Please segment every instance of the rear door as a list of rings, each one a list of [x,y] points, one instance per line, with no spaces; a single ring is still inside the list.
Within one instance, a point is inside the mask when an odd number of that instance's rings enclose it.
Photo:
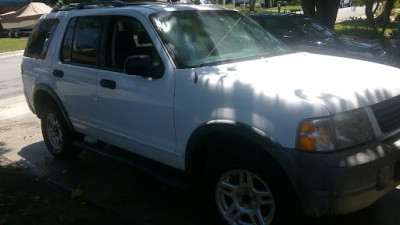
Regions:
[[[60,61],[54,65],[52,74],[56,82],[57,91],[61,99],[76,130],[86,134],[95,136],[100,123],[98,118],[97,101],[97,76],[99,69],[99,60],[101,36],[104,18],[103,16],[83,16],[73,18],[69,21],[67,29],[64,35],[60,51]]]

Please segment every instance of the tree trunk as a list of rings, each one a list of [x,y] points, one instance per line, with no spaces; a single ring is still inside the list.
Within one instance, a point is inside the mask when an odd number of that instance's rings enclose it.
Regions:
[[[340,2],[340,0],[301,0],[301,4],[303,9],[304,14],[308,17],[313,18],[319,21],[326,26],[332,29],[334,28],[334,27]]]
[[[250,11],[255,11],[255,1],[257,0],[250,0]]]
[[[374,1],[365,1],[365,11],[367,19],[374,31],[377,32],[377,31],[374,15],[373,11]]]
[[[383,14],[383,23],[382,27],[383,29],[382,33],[384,34],[386,28],[390,21],[390,17],[392,9],[393,9],[395,0],[387,0],[385,6],[385,8]]]
[[[265,0],[264,3],[266,8],[271,8],[272,6],[272,0]]]
[[[315,6],[316,8],[314,0],[302,0],[301,3],[301,7],[302,5],[303,12],[305,16],[311,18],[315,18]]]

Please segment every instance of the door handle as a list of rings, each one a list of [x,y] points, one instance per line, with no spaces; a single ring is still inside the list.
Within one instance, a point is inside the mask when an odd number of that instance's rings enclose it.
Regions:
[[[62,78],[64,74],[63,75],[63,71],[59,70],[53,70],[52,74],[53,76]]]
[[[105,88],[114,89],[116,88],[116,82],[112,80],[105,79],[101,79],[103,80],[100,80],[100,85]]]

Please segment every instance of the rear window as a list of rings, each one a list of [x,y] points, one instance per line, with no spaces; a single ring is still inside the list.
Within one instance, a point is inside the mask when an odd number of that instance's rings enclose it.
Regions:
[[[27,46],[24,53],[24,56],[34,58],[40,59],[44,59],[46,57],[49,45],[50,45],[51,41],[56,29],[59,22],[58,19],[43,19],[45,20],[40,20],[34,29],[28,41]]]

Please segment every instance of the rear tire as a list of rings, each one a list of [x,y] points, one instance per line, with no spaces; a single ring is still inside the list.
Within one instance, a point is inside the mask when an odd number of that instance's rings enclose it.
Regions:
[[[44,107],[41,119],[41,123],[43,138],[48,150],[52,156],[56,159],[63,159],[70,158],[74,157],[78,155],[80,151],[72,146],[72,143],[74,139],[74,133],[69,127],[64,117],[57,106],[53,104],[48,104]]]

